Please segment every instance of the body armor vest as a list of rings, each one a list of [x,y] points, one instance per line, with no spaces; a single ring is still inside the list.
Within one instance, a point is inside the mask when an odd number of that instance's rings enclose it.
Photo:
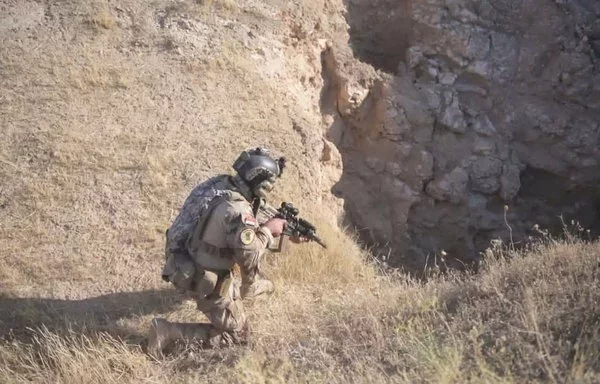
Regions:
[[[234,264],[228,249],[220,249],[202,241],[204,229],[215,207],[225,200],[232,201],[245,201],[243,195],[237,191],[236,187],[231,181],[227,174],[214,177],[195,187],[184,203],[180,212],[166,233],[166,262],[162,274],[164,280],[169,281],[182,290],[186,290],[199,283],[205,270],[223,272],[229,270]]]

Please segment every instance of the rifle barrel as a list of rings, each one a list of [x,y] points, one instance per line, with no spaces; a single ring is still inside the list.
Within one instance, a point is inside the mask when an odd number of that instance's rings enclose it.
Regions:
[[[319,236],[313,235],[313,240],[323,247],[323,248],[327,249],[327,245],[318,237]]]

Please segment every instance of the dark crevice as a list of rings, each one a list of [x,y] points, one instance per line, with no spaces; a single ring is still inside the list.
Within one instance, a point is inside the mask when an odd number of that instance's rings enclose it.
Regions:
[[[591,233],[598,234],[600,227],[600,213],[597,208],[600,196],[600,186],[573,185],[565,178],[541,169],[527,167],[521,175],[521,188],[515,202],[515,209],[522,210],[519,214],[522,218],[523,226],[532,226],[536,224],[541,227],[556,233],[561,231],[564,223],[570,226],[572,221],[579,223],[585,230],[589,229]]]
[[[393,1],[387,0],[378,0],[350,1],[346,0],[345,4],[347,8],[346,20],[350,28],[350,44],[356,58],[382,71],[393,74],[397,72],[398,64],[406,60],[406,52],[409,47],[412,25],[409,15],[410,9],[410,0]]]

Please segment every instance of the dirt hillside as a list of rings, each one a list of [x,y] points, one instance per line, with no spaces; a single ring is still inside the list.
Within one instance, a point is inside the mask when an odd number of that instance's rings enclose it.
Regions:
[[[319,132],[322,123],[317,118],[320,57],[317,41],[299,43],[290,17],[275,4],[215,1],[204,4],[189,2],[76,2],[45,3],[22,1],[2,4],[2,70],[1,193],[3,286],[25,295],[51,294],[73,299],[112,291],[114,286],[128,290],[138,289],[141,281],[158,283],[156,269],[160,261],[164,233],[189,190],[202,179],[215,173],[227,173],[240,150],[261,144],[290,159],[281,195],[296,202],[303,212],[321,212],[315,205],[331,201],[329,190],[339,164],[330,154],[323,167],[324,142]],[[87,287],[83,291],[74,283],[80,283]]]

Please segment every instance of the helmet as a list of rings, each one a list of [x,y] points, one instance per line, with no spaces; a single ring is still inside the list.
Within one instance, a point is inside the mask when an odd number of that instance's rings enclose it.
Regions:
[[[267,193],[273,189],[273,185],[277,178],[281,177],[285,164],[285,158],[273,159],[269,154],[268,150],[259,147],[259,148],[243,151],[233,165],[234,169],[242,180],[246,183],[256,197],[265,198]]]

